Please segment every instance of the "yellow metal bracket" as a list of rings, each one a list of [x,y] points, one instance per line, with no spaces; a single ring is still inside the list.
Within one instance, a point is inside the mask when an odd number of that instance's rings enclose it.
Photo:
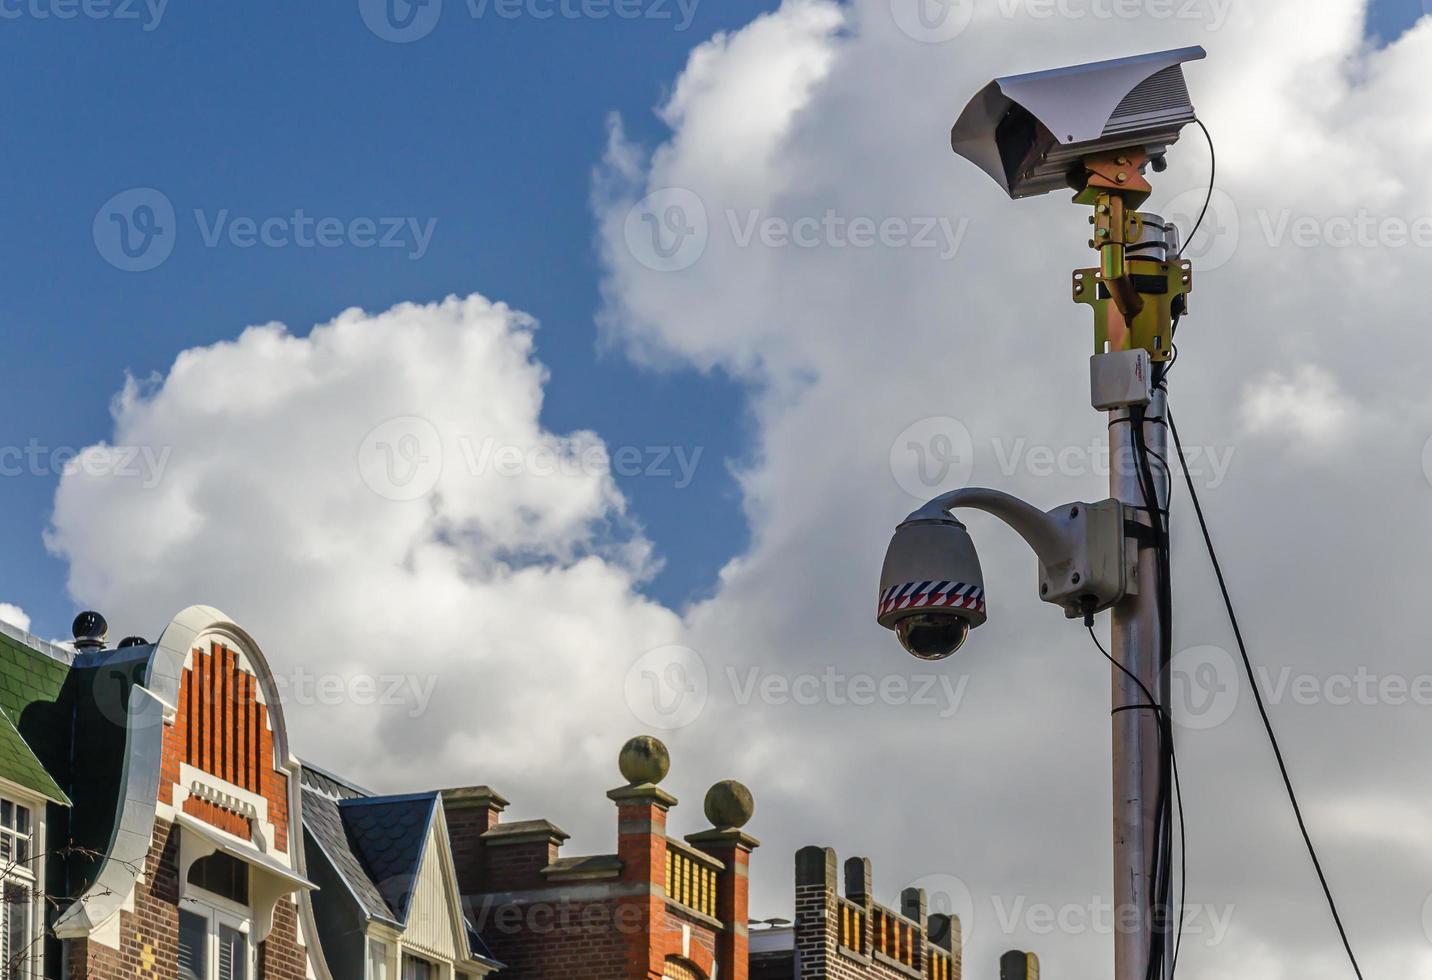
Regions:
[[[1095,353],[1101,353],[1142,348],[1148,351],[1154,361],[1168,361],[1172,355],[1172,320],[1176,301],[1187,311],[1187,297],[1193,286],[1192,263],[1181,258],[1165,262],[1133,258],[1124,263],[1128,279],[1143,300],[1141,310],[1130,320],[1126,319],[1115,301],[1102,268],[1075,270],[1072,280],[1072,298],[1077,303],[1092,306],[1095,316]]]

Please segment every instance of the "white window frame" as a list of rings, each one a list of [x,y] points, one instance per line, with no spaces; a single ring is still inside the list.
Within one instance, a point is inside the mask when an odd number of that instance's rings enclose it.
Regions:
[[[207,976],[201,980],[218,980],[219,975],[221,927],[226,927],[243,935],[245,939],[245,980],[255,980],[257,965],[256,944],[252,940],[252,913],[249,909],[190,883],[186,896],[180,904],[182,910],[203,917],[207,922],[205,942],[205,965]]]
[[[45,885],[46,847],[45,821],[47,801],[7,781],[0,780],[0,800],[25,809],[29,815],[29,833],[23,835],[0,824],[0,835],[11,841],[13,855],[13,842],[22,839],[28,843],[28,857],[24,863],[13,863],[9,860],[0,861],[0,910],[0,980],[8,980],[9,974],[5,967],[10,954],[8,947],[8,929],[11,906],[3,901],[3,887],[7,884],[21,885],[29,890],[30,898],[27,909],[28,923],[26,942],[29,959],[18,976],[24,978],[44,976],[44,944],[40,939],[45,925],[41,897]]]

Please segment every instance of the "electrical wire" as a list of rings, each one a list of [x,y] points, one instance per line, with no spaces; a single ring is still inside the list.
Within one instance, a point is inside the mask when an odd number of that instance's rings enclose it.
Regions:
[[[1199,230],[1206,216],[1209,209],[1216,182],[1216,152],[1213,139],[1206,126],[1201,119],[1196,118],[1194,120],[1203,132],[1209,145],[1211,166],[1208,189],[1204,204],[1192,230],[1181,246],[1178,254],[1180,258]]]
[[[1156,456],[1148,446],[1143,427],[1150,423],[1142,406],[1130,410],[1131,437],[1137,464],[1137,475],[1155,539],[1158,608],[1160,621],[1159,668],[1166,671],[1171,660],[1172,604],[1170,541],[1167,511],[1158,492],[1149,462],[1150,456]],[[1155,905],[1168,913],[1172,902],[1172,824],[1171,795],[1173,748],[1173,733],[1170,725],[1163,743],[1160,761],[1159,791],[1156,804],[1155,859],[1153,874]],[[1168,925],[1166,920],[1161,929],[1151,929],[1148,980],[1158,980],[1162,975]],[[1180,911],[1177,922],[1183,922]]]
[[[1178,431],[1170,411],[1168,418],[1169,426],[1206,547],[1263,725],[1274,753],[1286,792],[1302,836],[1354,974],[1361,980],[1363,975],[1351,945],[1330,886],[1309,833],[1278,741],[1273,728],[1240,627],[1231,597],[1185,457]]]
[[[1186,904],[1186,840],[1182,790],[1177,760],[1172,741],[1172,721],[1163,707],[1140,679],[1116,660],[1100,642],[1093,628],[1093,617],[1091,613],[1085,617],[1085,624],[1096,647],[1106,660],[1136,684],[1147,700],[1147,704],[1139,707],[1153,708],[1160,720],[1160,738],[1162,746],[1166,729],[1169,739],[1167,743],[1174,783],[1174,794],[1177,806],[1180,842],[1181,869],[1180,873],[1181,889],[1177,933],[1174,955],[1169,975],[1174,976],[1180,950],[1183,930],[1183,919],[1182,910]]]

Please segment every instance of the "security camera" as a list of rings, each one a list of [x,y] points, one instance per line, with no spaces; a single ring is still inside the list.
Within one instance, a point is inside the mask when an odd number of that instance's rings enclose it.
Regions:
[[[1203,47],[1193,47],[996,79],[974,96],[952,129],[952,148],[994,178],[1012,198],[1035,196],[1066,187],[1083,190],[1084,161],[1093,156],[1128,152],[1161,168],[1167,148],[1177,141],[1183,126],[1196,119],[1183,73],[1182,64],[1207,57]]]
[[[895,631],[904,649],[922,660],[941,660],[952,656],[963,644],[972,629],[984,623],[987,617],[982,572],[975,547],[964,525],[949,515],[922,517],[919,512],[898,526],[888,548],[881,575],[878,615],[879,624]]]
[[[979,510],[997,517],[1023,538],[1038,558],[1038,594],[1043,601],[1062,607],[1068,619],[1084,618],[1114,605],[1128,593],[1138,552],[1126,544],[1128,515],[1120,501],[1076,502],[1045,512],[1007,493],[983,488],[962,488],[934,498],[899,524],[888,547],[881,573],[877,621],[894,632],[907,652],[923,660],[944,660],[959,650],[972,630],[987,621],[983,575],[975,547],[966,527],[949,513],[958,507]]]

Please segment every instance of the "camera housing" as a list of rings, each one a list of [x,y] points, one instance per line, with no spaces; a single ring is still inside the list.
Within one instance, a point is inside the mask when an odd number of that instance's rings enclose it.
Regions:
[[[979,166],[1002,186],[1012,199],[1033,196],[1064,188],[1082,190],[1083,160],[1095,154],[1128,151],[1145,155],[1157,171],[1163,167],[1166,150],[1178,140],[1182,127],[1196,118],[1181,66],[1207,56],[1201,45],[1168,51],[994,79],[971,100],[952,129],[951,141],[954,151]]]
[[[947,515],[935,517],[914,516],[899,525],[888,547],[881,575],[877,617],[880,624],[895,631],[902,645],[911,654],[924,660],[942,660],[956,653],[971,631],[987,619],[983,575],[975,547],[963,523]]]

